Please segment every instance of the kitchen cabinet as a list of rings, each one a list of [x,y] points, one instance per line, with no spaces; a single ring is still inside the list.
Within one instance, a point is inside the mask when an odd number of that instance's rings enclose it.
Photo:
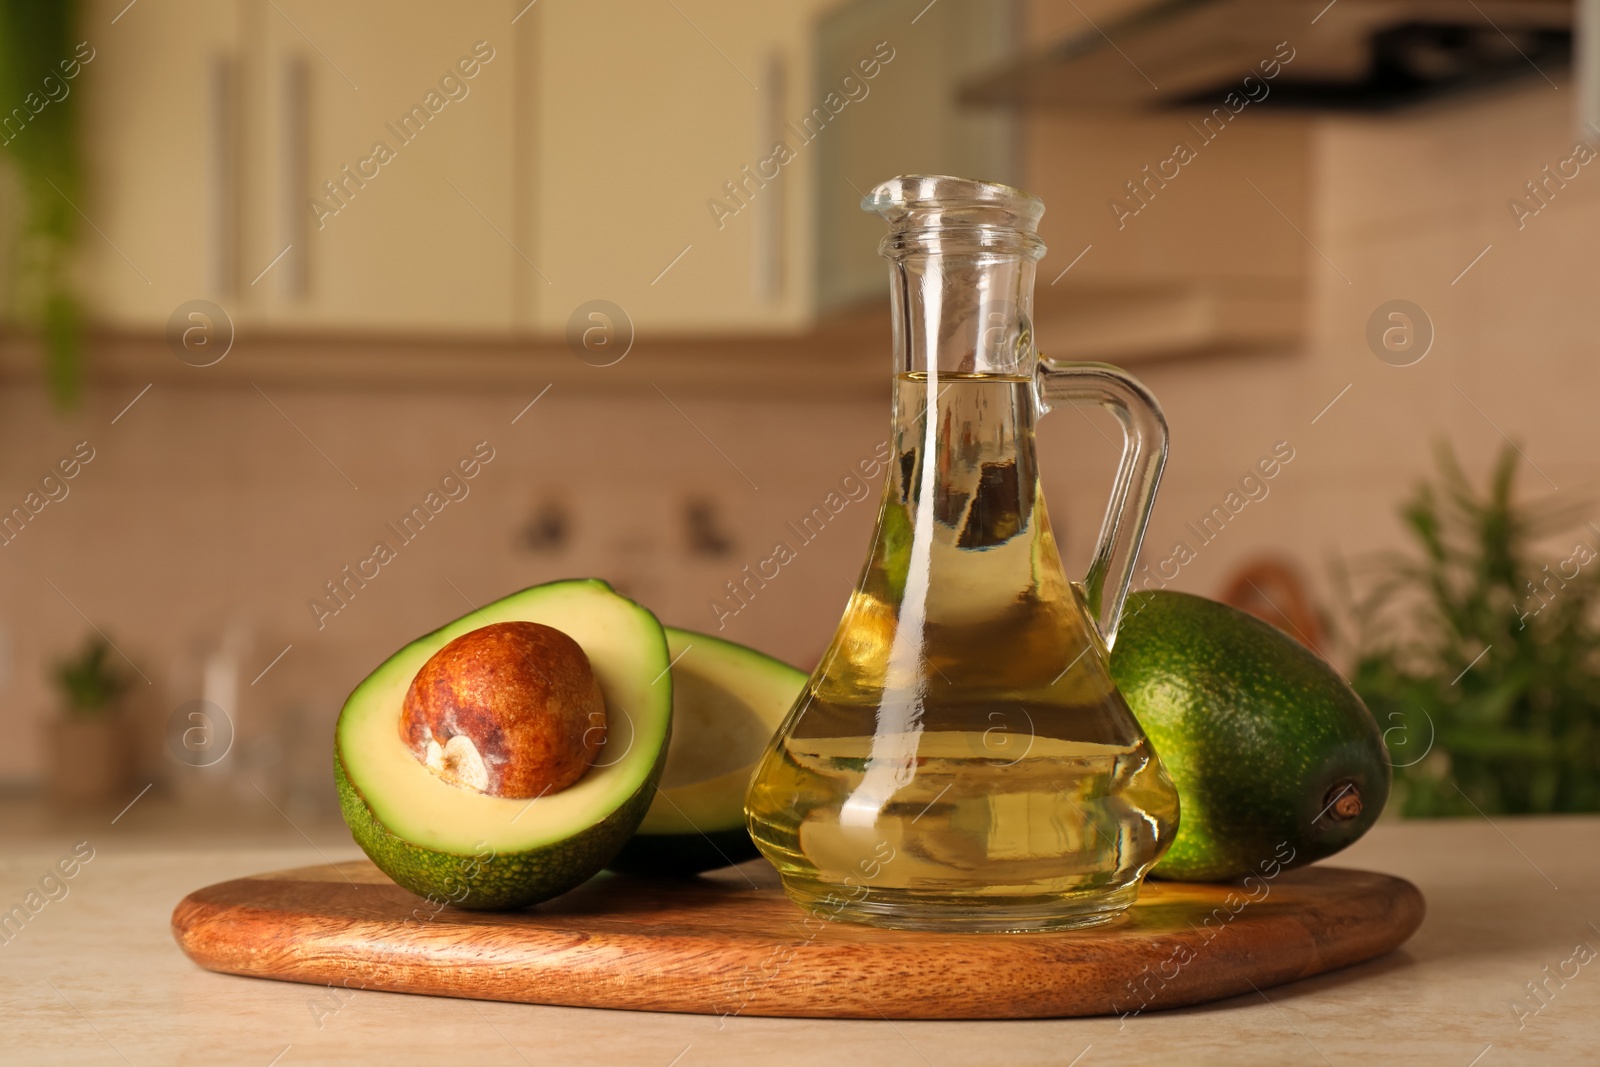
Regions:
[[[89,177],[78,208],[87,222],[81,232],[82,278],[94,314],[106,321],[159,327],[180,303],[219,292],[237,274],[235,204],[221,196],[238,174],[233,145],[217,142],[216,133],[236,101],[230,100],[243,28],[238,4],[185,0],[134,5],[99,1],[86,5],[79,32],[95,53],[77,80]]]
[[[244,7],[261,32],[246,43],[250,131],[242,194],[245,205],[239,286],[253,318],[265,324],[395,331],[421,327],[473,333],[504,332],[519,321],[518,248],[527,248],[514,185],[517,92],[520,61],[509,0],[473,0],[442,5],[413,0],[371,4],[331,4],[314,0],[246,0]]]
[[[537,94],[539,327],[560,332],[577,305],[598,297],[615,303],[643,330],[676,332],[759,332],[798,328],[810,319],[812,158],[797,144],[787,163],[773,155],[777,141],[795,141],[786,124],[806,111],[818,93],[809,62],[809,25],[821,2],[749,4],[728,0],[690,0],[645,4],[629,0],[543,0],[537,10]]]
[[[113,326],[160,327],[177,305],[202,296],[224,305],[239,324],[386,331],[433,328],[464,332],[505,331],[518,320],[513,162],[518,55],[508,2],[480,0],[441,7],[411,0],[383,5],[336,5],[299,0],[176,0],[125,7],[115,1],[90,5],[84,31],[97,50],[85,115],[93,197],[82,208],[99,232],[85,237],[86,269],[96,314]]]
[[[155,338],[178,306],[199,297],[219,302],[253,337],[400,337],[502,346],[534,340],[556,351],[580,306],[600,299],[620,307],[640,337],[663,343],[722,336],[748,352],[781,336],[801,338],[882,295],[881,221],[858,210],[862,193],[893,172],[962,172],[1017,182],[1047,199],[1038,332],[1054,356],[1115,359],[1293,343],[1303,314],[1306,135],[1302,123],[1252,112],[1133,217],[1115,219],[1106,208],[1169,154],[1177,115],[1078,114],[960,102],[961,88],[1017,55],[1137,5],[1110,0],[1065,15],[1056,5],[903,0],[636,3],[632,0],[468,0],[442,8],[417,1],[329,4],[305,0],[169,0],[134,4],[93,0],[83,30],[97,53],[82,82],[91,179],[83,209],[85,287],[98,320],[123,334]],[[1237,240],[1238,219],[1260,223],[1249,242]],[[364,381],[374,360],[337,372]]]
[[[638,319],[667,330],[783,331],[805,326],[820,315],[885,294],[884,267],[876,252],[883,222],[858,208],[863,191],[900,172],[975,173],[1015,180],[1012,122],[1004,114],[959,109],[954,94],[961,77],[1010,53],[1014,5],[973,0],[853,0],[847,3],[740,4],[722,0],[685,0],[662,6],[606,0],[587,4],[542,3],[541,84],[552,88],[540,104],[542,245],[551,264],[550,305],[541,325],[560,329],[566,311],[588,297],[607,295]],[[618,248],[637,248],[639,260],[618,271]],[[605,42],[594,50],[571,48],[577,39]]]
[[[807,321],[811,304],[809,160],[767,181],[752,171],[770,157],[789,109],[810,96],[809,16],[818,3],[746,5],[708,0],[652,5],[623,2],[473,0],[444,7],[418,2],[332,5],[305,0],[170,1],[117,12],[115,2],[93,5],[87,23],[106,34],[87,111],[96,200],[84,207],[105,238],[84,243],[97,314],[114,327],[158,328],[178,304],[201,296],[219,302],[244,325],[321,330],[561,333],[573,308],[589,299],[608,298],[644,326],[672,331],[789,329]]]
[[[85,244],[97,313],[114,327],[157,328],[178,304],[201,296],[222,303],[241,323],[277,329],[561,335],[578,305],[604,298],[650,334],[789,333],[810,326],[818,312],[882,290],[875,220],[859,216],[859,192],[909,159],[922,169],[991,171],[982,161],[1010,150],[987,132],[1009,121],[989,115],[952,135],[951,86],[969,64],[1005,53],[980,5],[954,0],[933,7],[906,0],[742,4],[727,0],[642,4],[628,0],[472,0],[442,8],[417,2],[327,5],[309,0],[170,0],[121,11],[112,0],[92,5],[89,23],[109,33],[89,102],[89,139],[103,242]],[[974,52],[972,26],[985,26],[985,47]]]

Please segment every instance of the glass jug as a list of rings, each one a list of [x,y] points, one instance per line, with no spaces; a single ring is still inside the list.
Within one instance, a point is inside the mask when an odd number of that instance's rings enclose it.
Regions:
[[[750,832],[796,903],[825,918],[911,929],[1018,931],[1086,926],[1109,921],[1135,900],[1142,877],[1176,835],[1178,794],[1109,675],[1107,660],[1165,458],[1168,432],[1157,403],[1132,376],[1103,364],[1060,364],[1040,359],[1032,335],[1032,296],[1043,202],[1008,186],[951,177],[909,175],[880,184],[862,202],[890,224],[879,250],[890,262],[894,359],[893,446],[872,548],[837,631],[823,658],[757,767],[745,804]],[[1051,401],[1093,402],[1115,412],[1124,430],[1124,450],[1092,564],[1081,586],[1064,575],[1038,482],[1033,424]]]

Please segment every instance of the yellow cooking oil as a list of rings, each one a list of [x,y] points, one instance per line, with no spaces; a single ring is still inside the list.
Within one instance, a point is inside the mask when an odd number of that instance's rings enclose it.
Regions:
[[[1034,468],[1032,380],[1019,375],[901,373],[896,382],[895,448],[869,560],[825,656],[759,764],[747,798],[748,828],[793,898],[818,916],[909,928],[1011,930],[1060,928],[1106,922],[1132,901],[1141,878],[1170,842],[1178,820],[1178,794],[1108,674],[1106,649],[1090,617],[1083,590],[1065,578]]]

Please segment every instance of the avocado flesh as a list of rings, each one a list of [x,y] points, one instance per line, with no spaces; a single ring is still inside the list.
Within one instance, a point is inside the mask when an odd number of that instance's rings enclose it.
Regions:
[[[1360,698],[1324,660],[1276,628],[1232,607],[1202,597],[1154,590],[1130,596],[1111,659],[1111,674],[1177,787],[1183,811],[1177,838],[1151,873],[1171,880],[1224,881],[1312,863],[1350,845],[1374,823],[1387,800],[1392,772],[1379,728]],[[1344,819],[1352,795],[1360,799],[1360,813]]]
[[[467,908],[515,908],[549,899],[585,881],[608,863],[643,820],[665,766],[672,715],[672,683],[665,635],[653,614],[595,580],[555,582],[527,589],[491,603],[406,646],[382,664],[348,697],[336,729],[335,771],[342,811],[357,843],[397,884],[432,900]],[[564,631],[582,647],[599,682],[607,709],[607,740],[596,763],[569,788],[535,799],[494,797],[445,782],[416,759],[400,737],[399,719],[406,690],[422,665],[450,640],[479,627],[505,621],[534,621]]]
[[[745,828],[744,797],[756,763],[807,681],[807,674],[752,649],[704,634],[667,627],[666,636],[673,663],[674,736],[658,793],[636,835],[609,865],[612,869],[641,874],[690,875],[754,858],[758,853]]]

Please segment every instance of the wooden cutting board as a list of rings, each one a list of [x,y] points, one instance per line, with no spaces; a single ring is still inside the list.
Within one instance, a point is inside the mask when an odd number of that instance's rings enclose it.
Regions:
[[[225,882],[193,892],[177,906],[171,923],[181,948],[202,967],[234,974],[343,987],[557,1005],[714,1014],[856,1018],[1023,1018],[1134,1013],[1199,1003],[1273,986],[1380,956],[1404,942],[1423,920],[1424,900],[1414,885],[1395,877],[1327,866],[1287,872],[1252,888],[1148,881],[1135,905],[1114,923],[1091,930],[1040,934],[952,934],[890,931],[813,919],[784,896],[770,867],[759,861],[691,880],[655,881],[606,874],[543,906],[510,915],[433,908],[364,861],[298,869]]]

